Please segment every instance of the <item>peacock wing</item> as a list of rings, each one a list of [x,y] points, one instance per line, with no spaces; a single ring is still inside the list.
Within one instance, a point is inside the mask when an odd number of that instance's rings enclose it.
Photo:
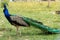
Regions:
[[[29,26],[29,24],[28,24],[22,19],[23,18],[18,16],[14,15],[16,16],[10,16],[12,22],[16,23],[14,24],[18,23],[20,25]]]

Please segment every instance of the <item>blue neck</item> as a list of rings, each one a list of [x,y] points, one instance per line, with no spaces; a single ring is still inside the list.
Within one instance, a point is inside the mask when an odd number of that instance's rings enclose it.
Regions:
[[[3,11],[5,16],[7,17],[11,16],[10,15],[7,8],[5,6]]]

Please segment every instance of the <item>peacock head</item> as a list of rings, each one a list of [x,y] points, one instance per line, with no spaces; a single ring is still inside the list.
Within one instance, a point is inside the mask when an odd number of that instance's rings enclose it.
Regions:
[[[6,8],[6,4],[4,4],[4,8]]]

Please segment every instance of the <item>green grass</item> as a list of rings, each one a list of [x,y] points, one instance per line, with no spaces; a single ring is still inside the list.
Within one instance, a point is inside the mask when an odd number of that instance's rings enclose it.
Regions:
[[[41,4],[36,2],[37,3],[34,2],[30,3],[26,2],[28,3],[24,2],[25,3],[21,2],[23,3],[15,2],[17,3],[11,2],[13,3],[9,3],[8,9],[9,9],[10,14],[15,14],[20,16],[20,15],[30,18],[40,21],[44,23],[44,25],[46,25],[53,28],[57,28],[60,29],[60,15],[56,14],[54,14],[52,13],[56,11],[54,10],[60,10],[60,4],[59,6],[60,3],[58,2],[54,3],[56,2],[52,2],[50,8],[47,8],[47,2],[45,2]],[[16,28],[10,24],[9,23],[4,16],[3,12],[3,8],[0,8],[0,40],[59,40],[60,38],[60,34],[47,34],[49,35],[43,34],[43,32],[39,29],[35,28],[31,26],[32,27],[20,27],[19,32],[21,31],[22,32],[22,36],[16,36]],[[12,31],[9,30],[12,29]]]

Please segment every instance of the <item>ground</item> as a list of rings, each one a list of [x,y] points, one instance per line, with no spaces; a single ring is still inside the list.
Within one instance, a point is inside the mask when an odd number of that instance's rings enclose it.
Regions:
[[[24,16],[30,18],[43,22],[43,24],[48,26],[54,28],[60,29],[60,15],[55,13],[56,10],[60,10],[60,4],[59,6],[60,2],[51,2],[50,7],[49,9],[47,6],[48,5],[47,2],[38,3],[36,2],[19,2],[21,3],[17,2],[10,2],[8,6],[8,9],[10,14],[14,14],[15,16],[15,14],[20,16]],[[4,16],[3,12],[3,8],[0,8],[0,40],[59,40],[60,38],[60,34],[45,34],[39,29],[32,27],[34,26],[26,27],[20,27],[19,32],[21,31],[22,35],[21,33],[22,36],[18,36],[14,35],[16,34],[16,28],[10,24],[9,23]]]

